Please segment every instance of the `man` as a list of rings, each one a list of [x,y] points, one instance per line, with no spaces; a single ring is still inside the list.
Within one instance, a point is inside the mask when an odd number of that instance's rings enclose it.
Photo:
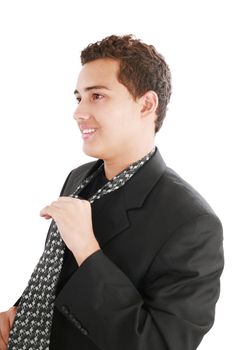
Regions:
[[[43,306],[47,318],[49,305],[39,305],[40,294],[30,302],[30,307],[38,314],[36,321],[32,318],[29,328],[26,324],[33,311],[23,323],[23,314],[29,304],[28,300],[38,287],[38,283],[32,283],[41,273],[40,267],[31,279],[28,290],[14,306],[0,316],[1,336],[1,349],[6,349],[11,328],[11,342],[8,349],[19,349],[19,343],[25,349],[53,349],[152,350],[195,350],[213,324],[216,303],[219,297],[221,273],[223,269],[222,228],[220,220],[203,197],[174,171],[167,166],[154,143],[154,136],[162,125],[171,93],[171,79],[169,69],[164,59],[152,45],[148,45],[130,35],[120,36],[113,35],[89,46],[81,52],[82,68],[78,77],[75,95],[78,102],[74,117],[82,134],[84,153],[98,160],[81,165],[69,173],[59,198],[41,210],[40,215],[57,223],[50,226],[46,242],[47,252],[56,226],[65,245],[65,250],[54,301],[51,332],[47,341],[41,334],[47,327],[45,323],[40,328],[33,325],[43,316],[39,312]],[[43,294],[45,282],[52,283],[49,268],[43,265],[44,276],[39,285],[39,293]],[[15,314],[19,316],[12,330]],[[21,309],[16,314],[17,304]],[[40,339],[41,347],[36,345]],[[97,199],[93,204],[91,198]]]

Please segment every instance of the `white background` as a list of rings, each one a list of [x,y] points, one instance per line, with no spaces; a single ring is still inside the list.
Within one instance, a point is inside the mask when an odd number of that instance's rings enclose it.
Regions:
[[[87,1],[24,1],[0,1],[0,137],[1,167],[0,173],[1,215],[0,226],[0,311],[6,310],[17,300],[26,286],[32,272],[42,253],[45,239],[50,222],[39,216],[39,211],[58,197],[66,177],[72,169],[86,162],[96,160],[83,153],[80,133],[72,116],[76,105],[73,93],[80,68],[80,51],[89,44],[112,34],[132,34],[155,47],[163,54],[171,69],[173,77],[173,95],[163,127],[155,137],[155,141],[166,163],[188,181],[205,197],[222,221],[224,229],[225,269],[221,279],[221,295],[216,308],[216,322],[198,349],[232,349],[232,254],[231,220],[232,216],[232,127],[232,86],[233,82],[232,21],[231,1],[180,1]]]

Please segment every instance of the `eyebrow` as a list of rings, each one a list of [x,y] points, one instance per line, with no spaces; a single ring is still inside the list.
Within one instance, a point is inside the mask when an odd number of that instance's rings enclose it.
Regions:
[[[95,89],[102,89],[111,90],[105,86],[99,85],[95,85],[97,86],[90,86],[85,88],[84,91],[87,91]],[[76,89],[74,92],[75,95],[80,93],[79,92],[77,89]]]

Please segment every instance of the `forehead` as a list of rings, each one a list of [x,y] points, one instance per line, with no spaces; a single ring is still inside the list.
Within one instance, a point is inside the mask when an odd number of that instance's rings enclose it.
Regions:
[[[76,87],[79,92],[82,92],[86,86],[90,86],[101,85],[106,86],[110,89],[118,84],[120,84],[117,79],[117,75],[119,67],[119,62],[115,60],[108,58],[98,59],[94,61],[84,64],[79,73]]]

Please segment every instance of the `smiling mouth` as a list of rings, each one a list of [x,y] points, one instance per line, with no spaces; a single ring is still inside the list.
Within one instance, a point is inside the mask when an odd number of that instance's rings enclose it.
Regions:
[[[85,140],[92,138],[93,136],[97,131],[97,130],[93,131],[84,133],[86,132],[82,132],[82,139]]]

